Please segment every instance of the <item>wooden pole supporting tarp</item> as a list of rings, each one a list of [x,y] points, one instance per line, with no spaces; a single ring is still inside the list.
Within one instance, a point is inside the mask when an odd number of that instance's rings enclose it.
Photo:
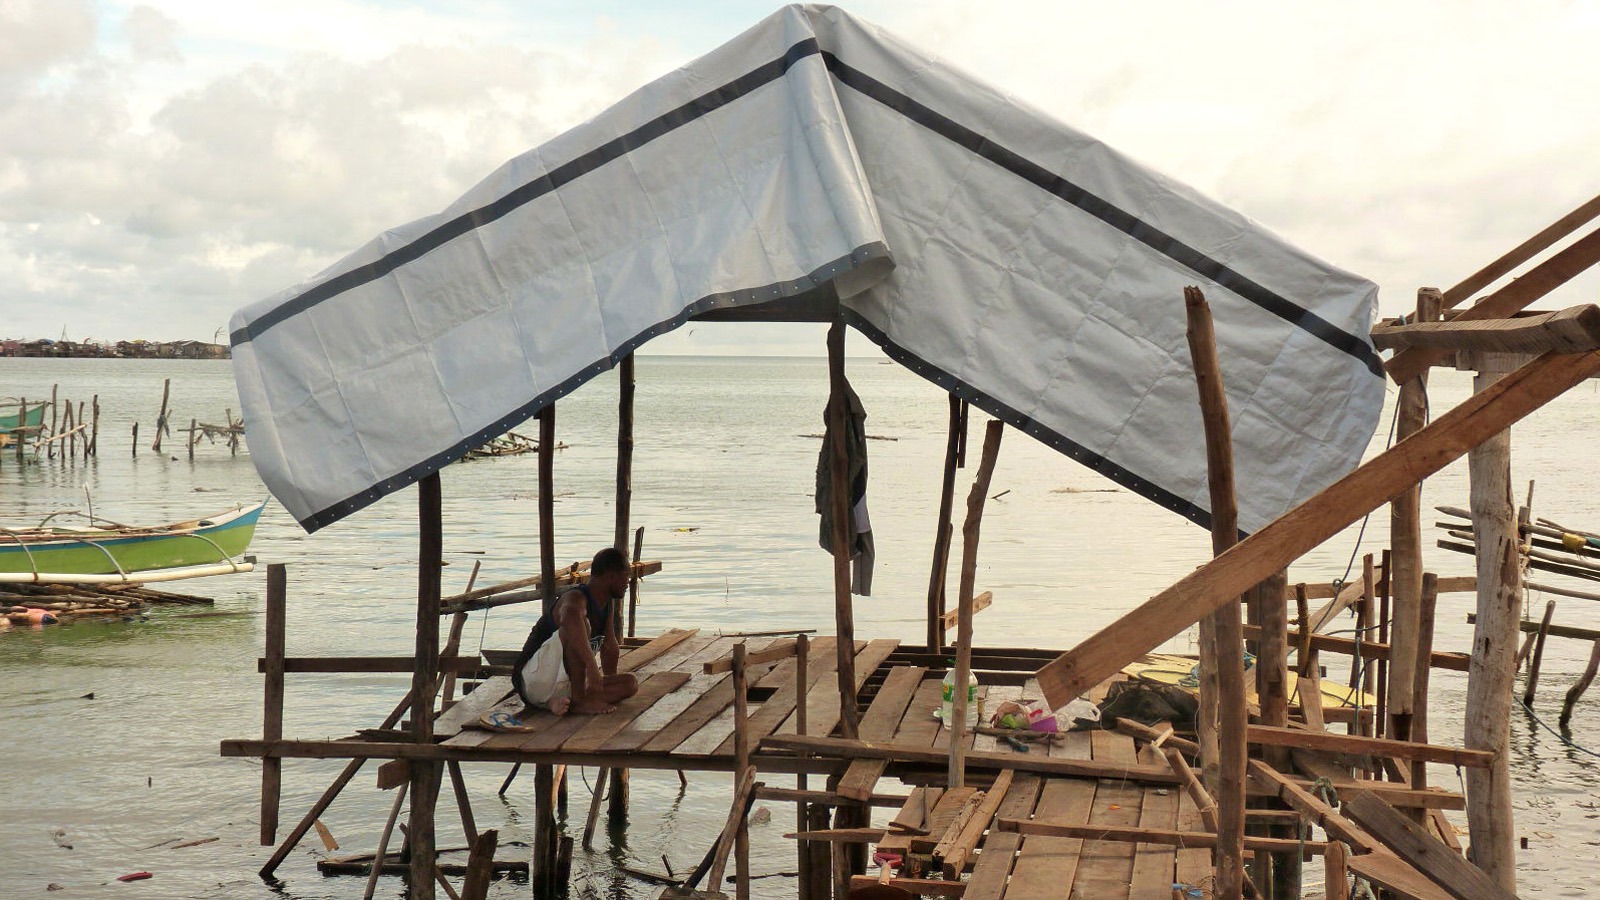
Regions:
[[[1243,897],[1244,810],[1247,751],[1244,735],[1248,722],[1243,670],[1243,644],[1240,594],[1236,594],[1202,621],[1202,631],[1210,631],[1211,658],[1201,657],[1203,694],[1209,681],[1213,699],[1200,707],[1216,718],[1200,724],[1202,736],[1210,729],[1215,760],[1203,760],[1207,769],[1215,768],[1214,794],[1217,802],[1217,836],[1214,854],[1218,898]],[[1184,288],[1188,342],[1197,386],[1206,446],[1213,552],[1219,556],[1238,543],[1238,524],[1230,427],[1225,389],[1216,350],[1214,324],[1208,303],[1198,286]]]
[[[538,504],[541,586],[544,593],[542,607],[546,615],[552,612],[560,590],[556,587],[555,568],[553,494],[553,458],[555,446],[555,409],[553,403],[539,410],[538,484],[539,490]],[[555,822],[555,769],[550,763],[540,763],[535,766],[535,800],[533,853],[530,871],[533,893],[536,900],[548,900],[556,895],[560,887],[556,881],[559,843]]]
[[[1440,417],[1411,438],[1396,445],[1274,521],[1039,670],[1038,677],[1045,698],[1058,708],[1198,621],[1203,616],[1327,540],[1404,489],[1434,473],[1583,380],[1600,372],[1600,351],[1574,355],[1546,355],[1535,360]]]
[[[959,585],[956,667],[953,680],[952,721],[944,724],[950,731],[947,785],[951,789],[963,786],[966,720],[968,703],[968,680],[971,670],[973,631],[972,623],[977,554],[983,511],[1004,431],[1004,422],[992,419],[987,425],[980,463],[968,498],[967,513],[963,528],[963,554]]]
[[[1468,678],[1464,746],[1498,755],[1490,768],[1468,770],[1465,776],[1468,796],[1469,858],[1497,883],[1514,893],[1516,841],[1509,764],[1509,721],[1514,688],[1516,643],[1521,605],[1520,541],[1510,474],[1510,429],[1502,426],[1472,448],[1467,457],[1477,565],[1477,613]],[[1475,355],[1474,397],[1488,395],[1523,370],[1506,375],[1507,360],[1491,354]],[[1582,359],[1595,354],[1564,358]]]
[[[1390,504],[1391,566],[1385,573],[1392,602],[1392,637],[1390,643],[1394,650],[1389,661],[1387,709],[1390,735],[1403,740],[1409,738],[1413,713],[1413,692],[1417,662],[1416,650],[1422,580],[1421,481],[1393,497]],[[1396,441],[1405,441],[1428,424],[1427,373],[1425,369],[1401,384],[1397,401]],[[1429,323],[1436,319],[1441,307],[1440,292],[1435,288],[1423,288],[1418,291],[1416,317],[1417,323]]]
[[[615,521],[613,546],[625,554],[629,551],[634,433],[635,358],[630,352],[619,364],[619,390]],[[598,795],[602,783],[609,782],[609,815],[620,823],[627,816],[630,786],[628,769],[617,768],[600,772],[595,789]],[[620,645],[623,630],[623,615],[614,605],[611,617],[614,633]],[[628,612],[628,632],[631,637],[636,611],[634,603],[630,602]],[[630,597],[636,597],[638,579],[630,578]],[[585,832],[586,848],[592,831],[590,827]],[[636,545],[634,549],[636,560],[639,549]]]
[[[433,743],[433,708],[435,680],[438,676],[440,647],[439,630],[442,566],[442,498],[440,476],[435,472],[418,481],[419,513],[418,599],[410,719],[412,742],[420,745]],[[411,761],[410,766],[410,810],[408,836],[411,856],[409,900],[432,900],[435,896],[434,867],[436,863],[434,813],[443,769],[439,762]]]
[[[282,563],[269,564],[267,571],[263,740],[276,741],[282,739],[285,678],[286,631],[286,570]],[[268,847],[275,842],[278,823],[282,772],[282,759],[262,759],[262,793],[260,827],[260,843]]]
[[[939,517],[936,532],[928,595],[927,646],[930,652],[938,652],[944,645],[944,631],[942,621],[946,614],[946,580],[951,539],[954,486],[963,426],[962,403],[956,394],[949,393],[949,419],[946,450],[941,486]]]
[[[844,367],[845,325],[837,321],[831,325],[827,335],[830,387],[827,415],[831,482],[830,501],[832,506],[833,562],[837,648],[837,678],[840,697],[840,728],[843,737],[856,737],[859,718],[856,699],[854,655],[853,605],[850,580],[850,521],[851,511],[846,442],[846,424],[849,414]]]

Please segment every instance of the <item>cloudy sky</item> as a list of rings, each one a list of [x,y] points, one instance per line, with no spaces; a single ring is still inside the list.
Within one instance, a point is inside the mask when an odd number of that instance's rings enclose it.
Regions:
[[[302,280],[386,228],[438,210],[506,159],[578,123],[637,86],[713,48],[776,8],[773,2],[621,2],[330,0],[0,1],[0,337],[212,339],[235,308]],[[1207,2],[868,0],[848,8],[1268,225],[1314,253],[1380,283],[1385,313],[1411,306],[1417,285],[1448,286],[1600,191],[1600,64],[1600,2]],[[809,332],[687,328],[651,346],[680,352],[815,352]],[[1552,302],[1594,302],[1600,280],[1585,278]]]

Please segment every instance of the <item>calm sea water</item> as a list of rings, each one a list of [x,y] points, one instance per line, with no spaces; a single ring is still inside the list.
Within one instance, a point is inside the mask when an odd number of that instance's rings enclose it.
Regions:
[[[271,851],[256,844],[260,765],[217,756],[220,739],[260,735],[263,573],[177,584],[216,599],[215,609],[161,608],[141,622],[75,625],[0,634],[0,755],[10,775],[0,797],[0,897],[43,896],[52,882],[67,890],[49,896],[357,898],[362,879],[320,877],[314,866],[323,849],[313,835],[280,869],[281,883],[266,885],[253,875]],[[725,630],[832,627],[831,559],[817,547],[811,492],[827,375],[822,359],[639,359],[633,523],[645,526],[645,554],[666,564],[644,587],[640,633],[686,625]],[[1003,445],[984,520],[978,584],[997,599],[975,622],[978,642],[1069,647],[1207,559],[1208,535],[1012,431]],[[0,460],[0,516],[10,525],[83,504],[86,486],[101,516],[148,524],[207,514],[266,495],[245,453],[203,444],[190,462],[177,435],[159,456],[148,449],[164,379],[172,379],[172,422],[219,421],[237,403],[228,362],[0,359],[0,394],[101,400],[100,456],[87,462]],[[263,561],[289,565],[288,647],[291,655],[410,653],[414,612],[415,493],[409,490],[309,537],[278,507],[269,505],[252,550]],[[945,395],[898,366],[861,358],[849,373],[868,410],[871,442],[871,509],[879,554],[874,597],[857,599],[857,636],[920,640],[945,429]],[[1521,713],[1513,721],[1518,828],[1531,847],[1520,856],[1526,897],[1592,897],[1590,861],[1600,840],[1600,759],[1565,744]],[[536,461],[531,456],[457,464],[444,472],[446,591],[462,589],[474,562],[481,561],[480,586],[537,571]],[[616,860],[690,868],[726,815],[727,776],[694,775],[681,793],[675,775],[635,774],[633,824],[577,854],[574,880],[583,896],[648,897],[655,891],[614,873]],[[559,406],[555,504],[558,561],[585,559],[612,536],[616,379],[606,375]],[[1515,429],[1514,477],[1536,480],[1535,513],[1575,527],[1600,527],[1600,494],[1588,460],[1597,431],[1595,386],[1583,385]],[[407,676],[301,676],[290,679],[285,734],[301,738],[331,738],[377,722],[407,689]],[[503,842],[529,839],[531,778],[496,799],[504,765],[467,769],[479,827],[500,827]],[[365,770],[323,819],[348,853],[373,849],[390,801]],[[1354,552],[1379,552],[1386,540],[1386,513],[1301,560],[1292,577],[1324,581],[1343,574]],[[1534,712],[1551,724],[1589,652],[1580,642],[1551,639]],[[282,835],[334,776],[338,762],[286,762]],[[515,647],[531,624],[532,610],[510,607],[469,623],[465,647]],[[773,823],[754,829],[756,873],[792,869],[788,807],[776,807]],[[1458,743],[1465,676],[1435,671],[1432,734]],[[1437,646],[1468,649],[1470,595],[1449,595],[1440,600]],[[1466,506],[1465,465],[1430,480],[1424,503]],[[1578,743],[1600,750],[1600,695],[1590,695],[1572,725]],[[1452,406],[1471,391],[1466,374],[1435,374],[1435,409]],[[1593,626],[1596,607],[1589,601],[1559,600],[1557,622]],[[1430,548],[1429,567],[1445,575],[1471,573],[1469,557]],[[440,800],[441,845],[462,845],[449,800]],[[791,880],[756,881],[758,896],[792,896]],[[585,776],[572,780],[577,829],[588,799]],[[501,881],[493,896],[525,897],[527,887]],[[154,878],[124,885],[115,877],[143,869]],[[400,896],[399,879],[384,879],[378,896]],[[1434,783],[1455,785],[1455,772],[1437,766]],[[133,421],[143,432],[137,458],[130,452]],[[215,837],[219,840],[179,850],[169,844]],[[1168,648],[1192,650],[1190,634]]]

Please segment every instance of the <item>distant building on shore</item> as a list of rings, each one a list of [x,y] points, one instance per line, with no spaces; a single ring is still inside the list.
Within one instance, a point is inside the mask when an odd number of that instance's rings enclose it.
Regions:
[[[225,345],[189,340],[166,342],[156,342],[143,340],[119,341],[114,344],[95,341],[78,342],[61,340],[39,339],[34,340],[0,339],[0,357],[88,358],[183,359],[231,359],[231,348]]]

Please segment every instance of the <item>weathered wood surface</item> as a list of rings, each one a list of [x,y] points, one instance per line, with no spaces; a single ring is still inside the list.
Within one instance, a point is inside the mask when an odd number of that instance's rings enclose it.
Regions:
[[[1600,372],[1600,350],[1592,353],[1540,357],[1444,414],[1421,431],[1368,462],[1109,625],[1038,671],[1038,679],[1051,706],[1058,708],[1117,672],[1121,667],[1189,627],[1205,615],[1325,541],[1402,490],[1437,471],[1586,378]]]
[[[927,670],[922,667],[895,667],[889,673],[869,708],[861,720],[859,733],[865,740],[883,740],[893,738]],[[857,760],[852,762],[836,789],[839,796],[863,802],[871,795],[887,764],[887,760]]]
[[[1340,796],[1343,812],[1376,838],[1394,854],[1438,884],[1459,900],[1515,900],[1515,895],[1406,817],[1371,793],[1355,791]]]
[[[1372,329],[1373,343],[1380,350],[1419,348],[1540,354],[1547,352],[1572,353],[1600,349],[1600,309],[1593,305],[1580,305],[1561,310],[1506,319],[1457,320],[1400,325],[1382,324]]]

